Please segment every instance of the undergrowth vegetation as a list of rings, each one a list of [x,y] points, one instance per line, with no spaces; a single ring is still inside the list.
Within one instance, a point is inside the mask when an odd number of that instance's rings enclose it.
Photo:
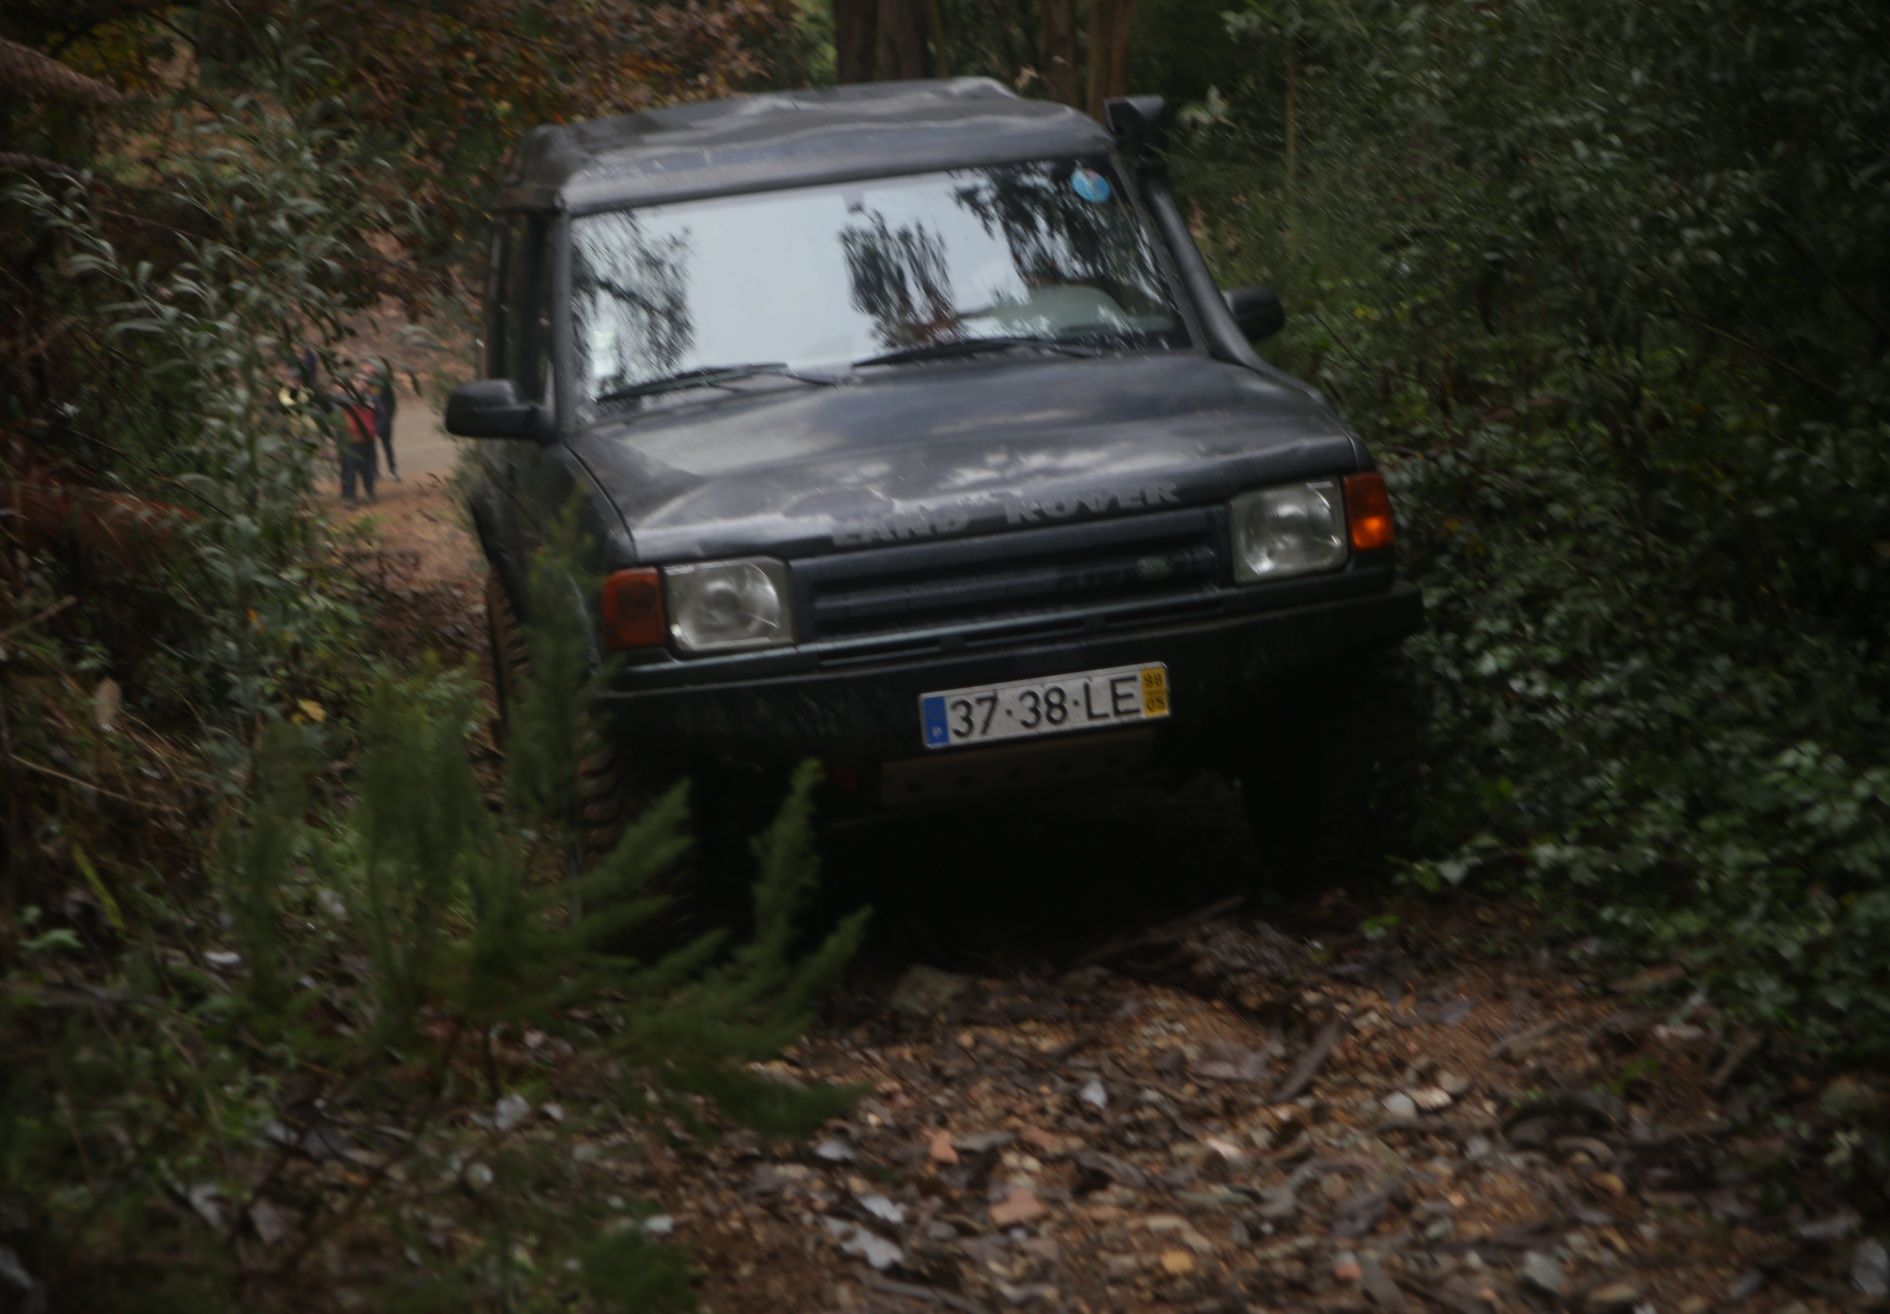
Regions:
[[[623,1182],[645,1136],[739,1123],[767,1134],[801,1134],[849,1104],[849,1092],[778,1081],[759,1066],[798,1036],[863,933],[859,914],[808,946],[797,925],[815,875],[807,770],[757,843],[752,934],[653,939],[667,875],[691,861],[682,791],[651,806],[607,856],[575,870],[577,745],[595,685],[581,615],[541,617],[509,716],[513,767],[504,782],[479,779],[468,747],[485,716],[473,676],[431,664],[400,670],[367,657],[367,598],[350,565],[371,546],[328,522],[313,495],[335,458],[326,409],[286,389],[305,344],[332,360],[348,317],[376,294],[374,245],[399,221],[372,203],[384,164],[338,131],[324,92],[335,72],[287,28],[257,27],[242,74],[268,95],[228,93],[232,69],[136,105],[86,91],[112,109],[75,135],[62,111],[7,107],[13,138],[91,165],[9,154],[4,275],[20,315],[0,337],[9,390],[0,406],[0,794],[0,1303],[89,1311],[264,1307],[667,1309],[693,1304],[690,1268]],[[534,569],[568,574],[576,545],[561,539]],[[586,596],[544,580],[544,596]]]
[[[705,936],[654,958],[634,951],[686,849],[682,794],[655,805],[600,865],[572,872],[577,728],[592,683],[573,626],[535,626],[504,782],[479,780],[464,750],[481,712],[466,673],[363,661],[363,596],[346,563],[360,546],[317,514],[311,491],[334,457],[323,415],[279,396],[303,343],[332,354],[348,316],[387,291],[419,297],[462,248],[469,203],[523,125],[792,81],[833,66],[824,15],[784,0],[584,7],[487,0],[448,13],[329,0],[250,6],[28,3],[0,16],[0,30],[67,63],[0,52],[41,98],[0,99],[0,293],[0,940],[0,1253],[69,1309],[198,1309],[291,1303],[306,1286],[370,1309],[666,1308],[688,1304],[689,1276],[620,1178],[651,1123],[700,1129],[720,1114],[776,1134],[804,1130],[843,1105],[846,1092],[787,1086],[757,1064],[792,1040],[862,933],[856,917],[797,958],[793,931],[814,872],[806,772],[759,843],[753,937],[740,945]],[[1593,951],[1679,964],[1714,1007],[1795,1035],[1812,1056],[1882,1062],[1890,1042],[1890,163],[1890,9],[1858,0],[1458,3],[1424,0],[1142,0],[1135,80],[1188,98],[1172,161],[1224,283],[1272,282],[1289,309],[1275,358],[1328,391],[1386,463],[1431,627],[1410,645],[1430,713],[1422,884],[1516,888]],[[950,0],[940,62],[1041,90],[1034,35],[986,0]]]
[[[1880,7],[1835,0],[1729,5],[1254,3],[1225,11],[1221,79],[1190,108],[1176,160],[1227,283],[1272,282],[1287,300],[1289,329],[1271,353],[1327,390],[1389,466],[1408,562],[1425,590],[1431,628],[1411,645],[1432,708],[1423,884],[1492,880],[1520,886],[1595,947],[1681,962],[1717,1007],[1782,1028],[1827,1053],[1882,1055],[1890,1027],[1890,596],[1890,264],[1879,235],[1890,225],[1890,19]]]

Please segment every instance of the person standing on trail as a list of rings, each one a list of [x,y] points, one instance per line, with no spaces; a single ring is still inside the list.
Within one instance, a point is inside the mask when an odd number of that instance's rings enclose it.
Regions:
[[[367,502],[375,501],[376,465],[375,445],[379,430],[374,402],[374,380],[370,371],[365,370],[350,378],[344,373],[343,393],[333,399],[333,409],[338,418],[337,431],[342,501],[352,504],[356,499],[355,488],[358,477]]]
[[[400,480],[393,447],[394,423],[396,407],[396,388],[391,365],[385,357],[379,357],[375,370],[372,396],[375,412],[376,432],[385,454],[388,474],[396,481]]]

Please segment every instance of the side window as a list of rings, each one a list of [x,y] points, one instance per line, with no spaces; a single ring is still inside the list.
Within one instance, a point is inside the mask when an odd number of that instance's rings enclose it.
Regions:
[[[536,269],[529,240],[531,225],[524,215],[512,215],[505,219],[505,241],[507,257],[502,286],[504,333],[499,355],[502,366],[496,376],[514,379],[523,388],[530,388],[535,381],[532,365],[532,329],[536,318],[532,295]]]
[[[552,392],[555,377],[552,368],[553,341],[552,306],[555,284],[556,252],[556,227],[545,219],[534,220],[534,244],[536,251],[536,276],[533,289],[533,319],[531,368],[529,373],[534,399],[549,403],[554,400]]]
[[[494,378],[503,376],[506,356],[506,322],[504,292],[508,268],[507,224],[502,217],[495,217],[492,227],[485,295],[484,339],[480,373],[482,377]]]

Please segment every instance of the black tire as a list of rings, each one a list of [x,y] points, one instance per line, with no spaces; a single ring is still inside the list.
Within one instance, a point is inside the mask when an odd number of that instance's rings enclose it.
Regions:
[[[579,837],[580,861],[586,868],[614,850],[632,820],[676,783],[680,776],[653,771],[635,772],[625,746],[607,724],[594,715],[586,717],[582,730],[582,752],[579,760],[577,789],[580,827]]]
[[[684,778],[684,773],[655,758],[641,759],[602,715],[593,710],[580,728],[582,746],[576,787],[579,818],[577,861],[586,870],[615,849],[631,822]],[[732,850],[713,793],[693,787],[690,812],[693,848],[665,878],[662,891],[675,900],[667,913],[635,936],[638,949],[661,949],[729,920],[728,901],[723,892],[733,878],[732,853],[745,852],[745,839]],[[485,591],[494,702],[497,713],[499,746],[503,748],[519,681],[530,660],[522,626],[496,572],[488,571]]]
[[[651,891],[668,895],[672,901],[659,917],[634,933],[631,947],[648,952],[674,948],[710,930],[746,931],[752,916],[748,894],[755,874],[749,844],[764,819],[751,808],[751,794],[738,783],[713,772],[686,773],[664,762],[639,760],[635,746],[601,719],[586,720],[578,784],[580,814],[579,863],[587,868],[615,850],[631,823],[684,779],[689,779],[689,850]]]
[[[1386,876],[1392,859],[1408,852],[1416,813],[1419,716],[1407,670],[1395,651],[1350,666],[1279,702],[1254,733],[1256,748],[1238,770],[1246,812],[1256,847],[1262,883],[1275,891],[1314,893],[1342,884],[1369,884]]]
[[[498,744],[503,746],[508,726],[509,709],[515,699],[518,673],[523,670],[527,660],[527,651],[522,630],[498,574],[489,568],[486,573],[485,598],[489,655]]]

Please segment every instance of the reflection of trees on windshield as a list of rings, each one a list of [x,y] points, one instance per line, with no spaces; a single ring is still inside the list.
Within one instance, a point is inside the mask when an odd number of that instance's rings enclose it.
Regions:
[[[1072,176],[1078,162],[1065,160],[985,169],[965,169],[728,196],[580,216],[571,222],[572,317],[580,394],[593,399],[696,367],[771,361],[816,367],[957,339],[1028,337],[1130,347],[1186,341],[1131,207],[1107,172]]]
[[[688,265],[693,256],[690,230],[686,227],[658,236],[648,234],[634,211],[594,215],[573,225],[573,299],[578,351],[590,392],[598,392],[674,372],[693,348],[695,330],[689,303]]]
[[[1124,199],[1099,202],[1083,198],[1070,184],[1070,167],[1029,163],[985,168],[954,190],[953,200],[978,218],[987,233],[1005,241],[1019,275],[1031,286],[1079,285],[1098,288],[1132,313],[1161,313],[1164,301]]]
[[[839,234],[849,273],[852,307],[873,320],[875,337],[887,348],[896,348],[926,341],[953,325],[955,313],[944,242],[937,232],[917,223],[891,228],[882,214],[874,212],[868,224],[852,223]]]

